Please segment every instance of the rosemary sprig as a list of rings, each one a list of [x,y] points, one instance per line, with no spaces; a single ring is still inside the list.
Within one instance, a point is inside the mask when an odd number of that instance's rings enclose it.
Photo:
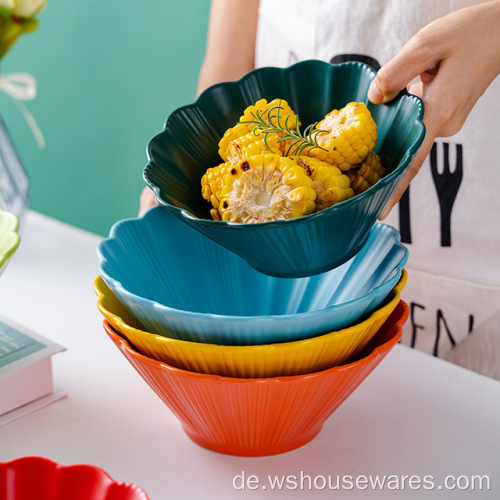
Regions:
[[[278,133],[284,135],[276,142],[292,141],[287,150],[284,156],[297,155],[299,159],[301,154],[305,148],[312,148],[326,149],[320,146],[317,141],[317,135],[321,133],[327,133],[327,131],[320,129],[315,129],[318,122],[309,125],[302,133],[299,126],[299,118],[297,114],[296,119],[296,126],[292,130],[288,125],[288,119],[292,114],[286,116],[284,127],[280,124],[280,110],[284,109],[281,105],[277,105],[267,110],[257,110],[251,113],[254,120],[246,120],[238,123],[248,123],[257,125],[253,130],[255,136],[260,133],[264,134],[264,142],[267,148],[272,151],[271,147],[267,144],[267,137],[269,133]],[[276,110],[276,114],[272,116],[272,110]],[[264,118],[264,113],[267,113],[267,118]]]

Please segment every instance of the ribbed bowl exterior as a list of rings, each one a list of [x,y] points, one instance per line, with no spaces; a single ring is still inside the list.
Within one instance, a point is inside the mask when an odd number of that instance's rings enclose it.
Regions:
[[[18,458],[8,462],[0,462],[0,499],[5,500],[60,500],[64,499],[79,500],[148,500],[148,495],[136,484],[115,481],[103,470],[95,466],[86,464],[68,465],[61,465],[43,457],[29,456]]]
[[[406,274],[404,270],[402,277],[381,307],[367,317],[348,328],[305,340],[272,344],[241,346],[226,346],[184,341],[151,334],[133,326],[137,324],[99,276],[95,281],[95,289],[98,296],[98,308],[114,329],[132,344],[138,352],[151,358],[188,371],[232,377],[255,378],[297,375],[324,370],[347,362],[355,358],[389,316],[400,301],[400,293],[406,282]]]
[[[141,376],[179,419],[186,434],[196,443],[211,450],[227,454],[243,456],[264,456],[286,452],[297,448],[307,443],[319,433],[326,420],[375,368],[401,338],[402,327],[408,316],[408,306],[402,300],[358,359],[353,363],[310,374],[286,377],[245,379],[195,373],[178,369],[140,354],[104,320],[105,331]]]
[[[424,137],[425,129],[422,122],[423,104],[419,98],[404,92],[388,104],[374,105],[367,101],[367,90],[376,73],[368,66],[358,61],[333,65],[318,60],[302,61],[287,68],[260,68],[252,71],[237,81],[218,84],[205,90],[193,104],[177,109],[168,118],[163,131],[150,140],[148,147],[148,163],[144,170],[144,179],[154,192],[160,205],[170,210],[183,221],[210,238],[241,256],[253,267],[264,273],[281,277],[297,277],[314,275],[338,266],[350,259],[366,242],[369,232],[409,166]],[[322,119],[331,109],[339,109],[351,101],[366,102],[377,124],[379,138],[375,150],[382,158],[388,174],[373,187],[358,196],[322,211],[299,219],[256,224],[238,224],[211,220],[208,203],[201,196],[200,179],[207,168],[222,163],[218,156],[218,142],[226,130],[235,124],[246,107],[262,98],[271,99],[284,98],[298,114],[303,124],[309,124]]]
[[[408,250],[401,244],[399,232],[390,226],[378,223],[371,229],[367,243],[353,258],[338,268],[307,278],[277,278],[260,273],[248,265],[243,259],[195,231],[168,211],[156,206],[141,217],[119,221],[112,227],[109,237],[98,244],[98,253],[100,257],[99,273],[116,296],[144,329],[152,333],[189,341],[227,345],[257,344],[290,341],[306,338],[347,327],[377,308],[396,285],[408,257]]]

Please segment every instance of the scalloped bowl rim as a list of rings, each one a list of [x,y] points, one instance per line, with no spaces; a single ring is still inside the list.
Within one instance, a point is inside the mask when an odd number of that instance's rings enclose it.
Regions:
[[[140,495],[140,500],[149,500],[149,499],[145,491],[141,487],[134,483],[115,480],[110,474],[100,467],[92,464],[84,463],[79,463],[64,465],[45,457],[32,455],[19,457],[5,462],[0,461],[0,468],[14,466],[21,464],[32,462],[36,464],[42,464],[50,466],[52,471],[57,470],[68,470],[73,469],[92,470],[98,474],[103,478],[107,479],[119,487],[130,488],[130,492]]]
[[[129,351],[134,358],[138,359],[141,364],[145,362],[158,366],[174,375],[206,380],[216,382],[222,382],[238,384],[246,384],[255,382],[266,383],[275,383],[277,382],[288,383],[303,379],[312,378],[316,378],[328,376],[332,373],[355,369],[355,365],[362,365],[368,363],[372,358],[377,357],[379,353],[388,350],[387,344],[397,343],[402,333],[402,318],[408,315],[408,306],[401,298],[396,308],[402,303],[404,314],[390,328],[397,328],[401,331],[393,337],[382,344],[377,346],[367,355],[350,363],[337,366],[314,372],[304,374],[257,378],[231,377],[190,371],[175,367],[164,362],[153,359],[141,353],[134,349],[131,343],[116,331],[114,327],[104,318],[103,325],[108,334],[107,329],[111,330],[125,349]]]
[[[166,202],[161,196],[160,187],[147,183],[154,193],[156,198],[161,205],[168,209],[176,212],[198,224],[219,226],[238,227],[258,227],[283,226],[322,217],[324,214],[361,201],[376,191],[381,189],[391,182],[393,178],[402,173],[409,166],[401,167],[408,162],[409,157],[415,155],[421,144],[421,140],[417,139],[411,145],[404,154],[398,165],[388,175],[381,178],[376,184],[365,191],[357,195],[318,212],[297,218],[280,220],[250,224],[199,218],[188,212],[185,208],[181,208]],[[204,90],[193,103],[179,107],[170,114],[165,122],[163,130],[150,139],[146,148],[148,163],[145,169],[151,164],[155,164],[159,166],[152,156],[151,152],[152,144],[165,133],[169,121],[175,114],[191,108],[197,108],[199,102],[205,99],[214,89],[241,85],[245,80],[252,77],[255,73],[271,69],[286,72],[301,65],[320,64],[331,66],[358,66],[369,71],[375,76],[376,72],[369,66],[362,62],[352,61],[335,65],[314,59],[308,59],[283,68],[269,66],[255,69],[248,72],[238,80],[222,82],[213,85]],[[419,97],[409,93],[405,88],[388,104],[399,102],[403,97],[407,97],[415,101],[419,111],[416,122],[422,128],[420,138],[425,132],[425,127],[422,121],[424,112],[423,102]]]
[[[10,222],[10,227],[4,232],[0,235],[0,239],[2,239],[6,236],[14,236],[11,244],[0,256],[0,267],[2,267],[7,260],[13,255],[19,246],[20,242],[20,237],[18,233],[19,227],[19,221],[18,217],[14,214],[10,212],[4,210],[0,208],[0,218],[4,218]]]
[[[406,246],[401,243],[401,234],[393,227],[386,224],[379,224],[388,228],[395,236],[394,244],[403,250],[403,256],[399,264],[393,268],[391,272],[385,280],[366,294],[349,301],[310,311],[299,313],[276,315],[261,315],[247,316],[227,315],[212,313],[205,313],[174,308],[163,304],[155,300],[148,299],[128,290],[120,280],[109,275],[103,268],[107,261],[102,251],[102,247],[109,241],[113,240],[117,229],[120,225],[145,218],[149,210],[139,217],[120,220],[112,226],[109,237],[104,239],[97,244],[97,252],[100,260],[98,271],[102,278],[120,293],[137,303],[165,313],[172,313],[178,316],[204,320],[221,320],[227,322],[235,322],[250,321],[254,322],[269,321],[284,322],[293,319],[314,318],[331,311],[335,308],[342,310],[359,301],[370,301],[381,287],[396,285],[400,278],[409,256],[409,252]],[[247,265],[243,258],[238,257]],[[295,280],[304,278],[291,278]]]
[[[128,324],[122,317],[108,309],[103,303],[106,299],[106,294],[99,286],[97,282],[98,278],[94,279],[94,289],[98,298],[97,306],[101,313],[106,316],[102,310],[106,311],[116,324],[127,329],[131,329],[142,335],[152,336],[162,342],[180,345],[188,345],[195,349],[201,346],[205,348],[208,347],[219,352],[223,351],[228,352],[257,350],[268,349],[286,349],[293,346],[299,349],[301,345],[321,342],[329,338],[347,335],[355,328],[365,323],[376,320],[381,313],[380,311],[391,303],[395,299],[401,300],[401,292],[405,285],[407,280],[407,271],[403,269],[401,277],[396,285],[389,293],[385,301],[364,319],[346,327],[336,330],[328,332],[312,337],[282,342],[274,342],[262,344],[230,345],[226,345],[203,342],[199,342],[169,337],[146,331]],[[115,330],[115,326],[108,320],[108,321]],[[118,336],[123,336],[118,331]],[[389,298],[390,302],[386,302]]]

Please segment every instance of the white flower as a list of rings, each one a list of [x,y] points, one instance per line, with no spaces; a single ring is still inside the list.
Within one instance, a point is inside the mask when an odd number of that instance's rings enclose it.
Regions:
[[[14,9],[15,5],[15,0],[0,0],[0,7],[2,7],[10,11]]]

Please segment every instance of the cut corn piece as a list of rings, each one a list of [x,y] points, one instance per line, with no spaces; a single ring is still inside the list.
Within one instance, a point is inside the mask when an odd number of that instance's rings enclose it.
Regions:
[[[322,161],[316,158],[312,158],[304,155],[299,157],[292,157],[306,172],[313,181],[313,189],[316,191],[317,197],[315,201],[316,205],[315,212],[319,211],[348,199],[354,196],[353,190],[350,186],[350,181],[348,176],[342,173],[340,169],[335,166]]]
[[[252,105],[245,109],[245,110],[239,121],[240,123],[255,120],[257,111],[260,113],[263,119],[282,128],[295,129],[297,121],[297,116],[291,108],[286,100],[282,99],[274,99],[268,103],[266,99],[261,99]],[[252,126],[251,131],[256,126],[249,123]]]
[[[242,160],[249,156],[254,156],[258,154],[265,154],[270,152],[281,155],[280,143],[278,142],[280,138],[280,134],[267,134],[265,141],[263,134],[257,129],[245,135],[237,138],[230,142],[226,151],[226,161],[236,164]]]
[[[354,194],[358,194],[365,191],[379,181],[385,174],[385,169],[383,166],[381,159],[377,154],[370,152],[364,160],[346,172],[347,176],[349,177]]]
[[[309,148],[307,154],[337,166],[344,171],[361,162],[375,146],[378,137],[376,124],[372,117],[370,112],[364,103],[352,102],[340,110],[334,110],[327,114],[323,120],[316,125],[316,129],[326,131],[315,134],[315,137],[320,148]]]
[[[260,130],[256,129],[256,124],[251,122],[255,121],[257,113],[261,114],[262,118],[282,128],[295,128],[297,121],[297,117],[285,100],[280,99],[276,99],[268,103],[266,99],[261,99],[254,104],[246,108],[237,125],[227,130],[219,143],[219,154],[224,161],[232,161],[236,164],[243,159],[245,154],[255,154],[257,148],[261,148],[261,153],[270,152],[278,153],[286,151],[287,146],[286,141],[279,143],[277,142],[284,135],[280,133],[268,133],[265,143]],[[258,144],[253,146],[253,150],[244,152],[242,150],[254,143]]]
[[[218,209],[222,189],[224,185],[224,178],[232,165],[230,162],[226,162],[214,167],[208,169],[201,179],[202,193],[203,198],[212,204],[215,209]]]
[[[224,186],[222,191],[219,209],[222,220],[234,222],[251,223],[267,222],[275,220],[295,218],[312,213],[315,209],[315,203],[316,193],[312,187],[313,181],[309,178],[304,169],[298,166],[292,159],[270,153],[257,155],[246,159],[231,168],[224,178]]]

